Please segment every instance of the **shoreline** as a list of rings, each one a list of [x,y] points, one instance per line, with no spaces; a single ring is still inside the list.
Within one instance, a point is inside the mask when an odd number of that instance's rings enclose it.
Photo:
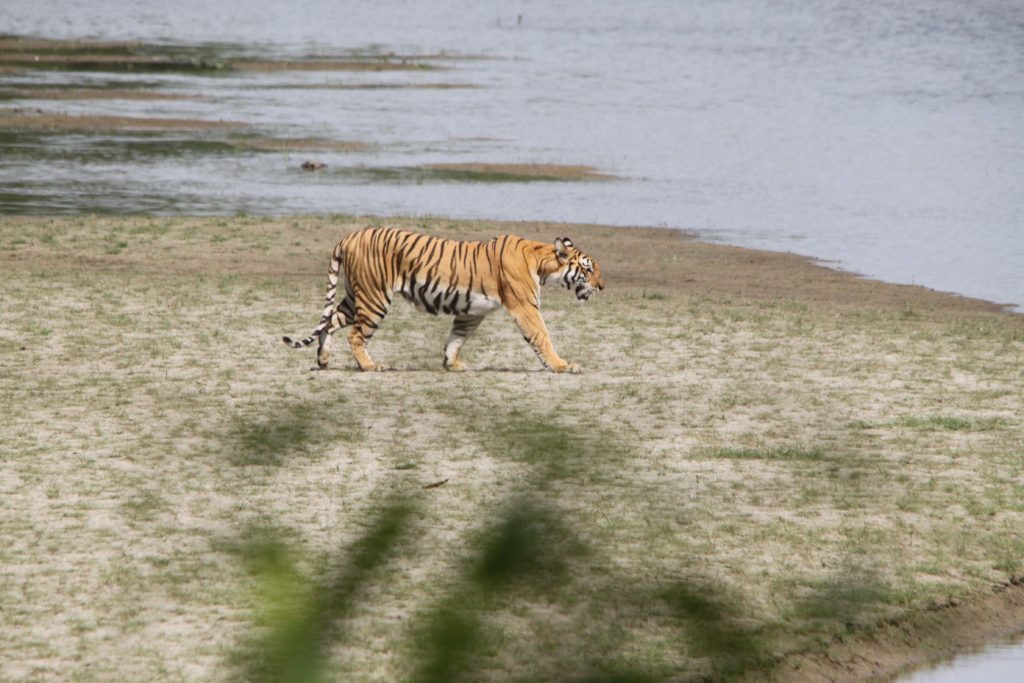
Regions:
[[[967,596],[952,597],[946,602],[879,624],[873,628],[839,637],[814,650],[790,653],[782,657],[777,667],[766,677],[751,676],[748,681],[770,681],[774,683],[796,683],[828,680],[837,683],[861,681],[893,681],[917,671],[940,666],[961,656],[981,651],[999,641],[1024,641],[1024,578],[1003,584],[993,585],[990,591]]]
[[[991,310],[1016,316],[1024,316],[1024,302],[1018,303],[1010,302],[1004,303],[988,298],[911,282],[902,282],[864,273],[851,267],[846,266],[843,257],[829,256],[821,256],[789,250],[752,247],[736,243],[707,238],[700,229],[683,227],[663,226],[658,227],[608,224],[610,228],[634,229],[638,227],[645,227],[649,229],[660,229],[677,232],[689,240],[703,244],[751,251],[757,253],[775,254],[805,259],[812,265],[859,279],[897,287],[918,288],[941,297],[950,297],[980,304],[980,310]],[[474,220],[499,223],[516,223],[515,219],[497,218],[461,219],[457,220]],[[565,225],[588,225],[585,223],[552,221],[548,223],[561,223]],[[529,223],[544,223],[545,221],[532,219],[522,222]],[[403,215],[399,219],[407,219]]]
[[[97,678],[140,677],[187,657],[191,677],[224,678],[224,654],[249,641],[252,577],[236,557],[255,521],[286,531],[300,568],[319,567],[323,553],[349,541],[381,490],[396,486],[421,507],[423,545],[372,586],[341,657],[330,664],[351,677],[403,677],[401,623],[435,607],[438,593],[459,586],[459,558],[473,552],[472,532],[512,490],[543,502],[578,539],[544,547],[587,546],[558,560],[572,568],[541,606],[513,603],[492,617],[511,640],[529,642],[557,613],[571,648],[594,642],[626,670],[634,662],[684,678],[723,674],[736,651],[693,642],[663,598],[665,577],[703,587],[727,616],[711,630],[757,642],[767,659],[741,673],[749,682],[886,679],[1024,628],[1024,557],[1015,538],[1022,512],[1015,500],[1013,447],[1022,437],[1012,355],[1024,349],[1024,319],[992,302],[866,278],[805,256],[710,243],[675,228],[432,218],[303,215],[290,217],[0,216],[0,265],[9,275],[9,303],[0,314],[0,396],[10,405],[11,423],[0,428],[11,450],[0,488],[11,501],[0,521],[12,555],[0,573],[20,611],[0,612],[0,639],[12,645],[0,673],[56,680],[83,665]],[[497,315],[472,342],[466,374],[445,374],[436,366],[446,322],[397,306],[374,342],[374,354],[398,368],[375,376],[352,372],[343,342],[335,346],[337,369],[310,374],[311,355],[280,348],[280,333],[305,332],[322,305],[325,258],[341,233],[375,222],[425,230],[459,239],[479,239],[505,232],[546,240],[566,234],[600,262],[609,289],[584,308],[554,289],[544,294],[544,313],[559,351],[583,362],[584,375],[561,377],[541,373],[507,316]],[[533,427],[551,422],[566,436],[555,449],[520,452]],[[523,661],[497,647],[483,656],[494,676],[515,678]],[[65,302],[74,324],[51,327],[38,315],[40,298]],[[560,666],[567,653],[543,639],[528,667]],[[119,639],[89,640],[93,633],[120,633],[126,600],[141,607]],[[63,561],[55,565],[34,538],[61,544]],[[425,397],[417,410],[368,410],[368,406],[408,406]],[[145,647],[152,632],[164,634],[161,650]],[[68,603],[84,622],[66,629]],[[103,568],[103,557],[118,557],[118,574]],[[73,252],[75,267],[51,270]],[[587,630],[622,621],[608,635]],[[373,643],[382,638],[395,646],[383,654]],[[167,620],[189,628],[160,631]],[[84,530],[67,520],[90,519]]]
[[[215,100],[218,94],[207,87],[193,88],[207,79],[219,79],[230,73],[266,74],[323,72],[324,78],[308,83],[252,82],[251,87],[328,89],[400,90],[404,89],[443,90],[480,88],[480,83],[436,82],[413,77],[400,81],[363,82],[358,78],[347,83],[327,82],[330,74],[379,70],[429,74],[457,70],[463,62],[474,63],[491,59],[485,55],[438,52],[415,53],[340,51],[328,55],[315,51],[274,58],[266,46],[256,50],[241,43],[177,43],[170,41],[60,39],[36,36],[0,35],[0,72],[34,73],[43,69],[69,69],[67,78],[9,84],[0,95],[0,101],[31,102],[37,98],[50,102],[48,110],[63,102],[105,100],[116,106],[116,100],[185,100],[200,96]],[[155,118],[73,115],[7,108],[0,113],[0,131],[9,135],[8,145],[17,148],[27,144],[43,154],[42,163],[53,163],[53,157],[67,152],[66,143],[50,145],[38,135],[129,130],[148,135],[171,133],[169,144],[125,145],[98,140],[88,145],[82,157],[124,154],[126,150],[168,163],[173,155],[290,151],[273,146],[236,144],[214,133],[247,130],[251,134],[261,134],[256,123],[234,122],[231,110],[210,121],[181,117]],[[537,163],[481,163],[461,153],[449,159],[420,164],[342,169],[343,164],[331,163],[324,183],[337,179],[342,183],[387,182],[397,185],[430,182],[468,182],[599,181],[612,177],[611,169],[593,169],[577,165],[586,162],[586,154],[564,159],[572,167]],[[982,293],[964,294],[1002,302],[999,291],[1011,290],[1005,307],[1024,315],[1024,292],[1014,292],[1014,273],[999,266],[999,282],[973,277],[971,273],[930,270],[930,279],[940,288],[950,281]],[[370,139],[305,147],[310,152],[364,152],[379,148],[379,142]],[[95,70],[98,74],[134,74],[134,78],[98,79],[86,90],[77,82],[75,69]],[[174,92],[187,83],[182,81],[165,93],[170,83],[145,78],[147,73],[178,73],[191,76],[194,82],[183,92]],[[32,208],[49,197],[27,193],[15,178],[17,200]],[[158,193],[136,198],[147,206],[177,206],[174,199]],[[889,273],[914,279],[912,273],[901,270],[915,258],[909,252]],[[83,205],[102,211],[117,211],[133,202],[96,203]],[[48,205],[81,209],[80,200],[65,203],[59,200]],[[179,139],[188,130],[196,139]],[[895,277],[887,281],[903,282],[907,278]],[[861,269],[853,263],[848,267],[855,272]],[[277,178],[269,175],[264,179],[276,183]],[[58,187],[54,196],[64,199]],[[76,180],[89,179],[87,172]],[[482,158],[495,159],[493,152]],[[114,106],[115,113],[126,108]]]
[[[869,274],[845,266],[842,257],[823,257],[786,251],[782,253],[790,253],[810,259],[822,267],[847,273],[857,277],[868,279],[887,284],[915,287],[921,287],[941,295],[969,299],[983,302],[996,307],[1002,312],[1014,315],[1024,315],[1024,303],[1009,302],[1001,303],[997,300],[956,291],[951,289],[947,290],[913,282],[900,282]],[[699,232],[697,238],[700,239]]]

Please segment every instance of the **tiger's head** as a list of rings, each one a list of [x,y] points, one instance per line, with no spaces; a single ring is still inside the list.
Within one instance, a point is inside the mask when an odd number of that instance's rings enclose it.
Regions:
[[[601,275],[598,263],[593,259],[575,247],[569,237],[555,238],[554,244],[556,255],[561,268],[555,275],[562,286],[573,291],[579,301],[587,301],[596,291],[604,290],[604,281]]]

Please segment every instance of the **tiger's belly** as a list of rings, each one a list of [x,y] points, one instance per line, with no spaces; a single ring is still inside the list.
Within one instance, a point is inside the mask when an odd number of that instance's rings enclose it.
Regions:
[[[468,296],[469,305],[465,313],[472,315],[486,315],[502,307],[501,301],[496,297],[486,296],[481,293],[470,293]]]
[[[441,314],[462,315],[486,315],[496,310],[502,306],[500,299],[495,295],[486,295],[480,292],[468,292],[464,290],[456,289],[450,290],[443,284],[411,286],[406,284],[398,290],[401,295],[415,306],[418,310],[435,315]]]

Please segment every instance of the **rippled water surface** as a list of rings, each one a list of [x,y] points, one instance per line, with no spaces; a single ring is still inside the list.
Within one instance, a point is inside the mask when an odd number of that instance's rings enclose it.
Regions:
[[[47,72],[0,73],[0,86],[83,84],[132,87],[142,83],[188,100],[63,100],[16,98],[0,105],[66,113],[212,119],[239,122],[263,135],[353,141],[370,147],[314,153],[328,168],[313,175],[297,168],[310,153],[197,150],[184,136],[169,148],[167,135],[148,147],[117,133],[0,137],[0,203],[7,212],[295,213],[302,212],[438,215],[672,226],[697,230],[707,239],[814,255],[862,273],[1007,302],[1024,303],[1024,3],[1014,1],[742,2],[653,0],[481,3],[457,1],[158,2],[149,0],[83,2],[6,0],[0,14],[0,33],[60,38],[136,39],[259,58],[342,56],[355,51],[444,56],[433,69],[387,72],[274,71],[219,74]],[[607,182],[475,182],[370,171],[454,162],[585,164],[619,177]]]

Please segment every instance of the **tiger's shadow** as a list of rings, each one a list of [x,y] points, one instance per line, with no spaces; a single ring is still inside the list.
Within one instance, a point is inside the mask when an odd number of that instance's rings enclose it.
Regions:
[[[412,367],[390,366],[378,372],[385,374],[406,373],[435,373],[441,375],[471,375],[477,373],[539,374],[544,374],[548,372],[542,368],[508,367],[500,367],[490,366],[470,369],[460,372],[449,372],[442,369],[431,367]],[[320,368],[316,366],[309,368],[309,373],[341,373],[360,374],[364,372],[356,366]]]

